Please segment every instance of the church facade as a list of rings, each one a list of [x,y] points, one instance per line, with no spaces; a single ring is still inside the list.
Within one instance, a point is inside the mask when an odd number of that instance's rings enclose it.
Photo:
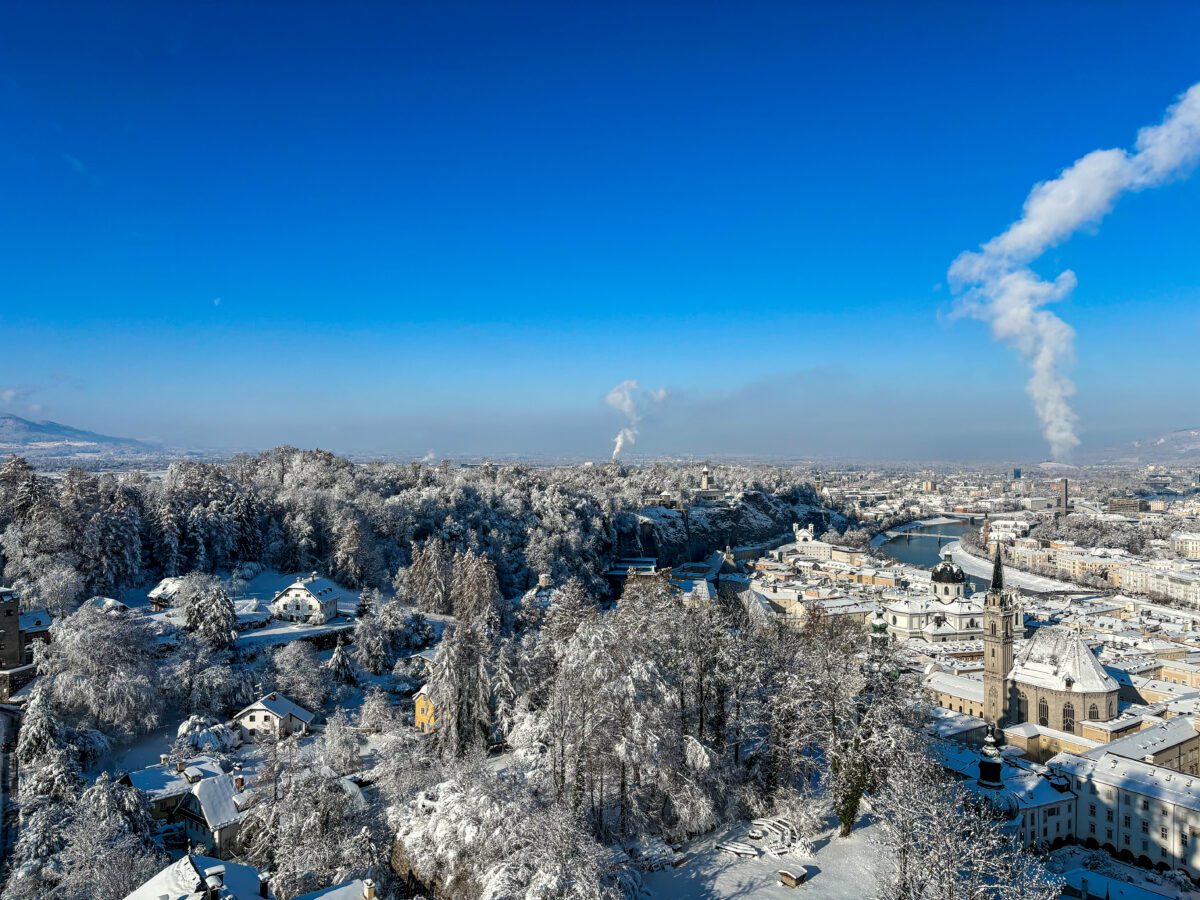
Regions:
[[[1066,626],[1046,626],[1039,628],[1018,654],[1014,652],[1016,635],[1021,629],[1021,615],[1012,593],[1004,590],[1002,562],[998,551],[993,568],[992,584],[984,604],[983,623],[984,664],[983,683],[983,718],[1000,734],[1003,729],[1027,723],[1066,735],[1080,735],[1083,721],[1106,721],[1116,716],[1119,687],[1078,633]]]

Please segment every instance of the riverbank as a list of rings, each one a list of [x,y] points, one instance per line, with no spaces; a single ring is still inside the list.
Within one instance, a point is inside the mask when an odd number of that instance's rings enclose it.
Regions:
[[[1030,573],[1005,565],[1003,571],[1006,586],[1019,588],[1035,593],[1069,592],[1095,594],[1095,589],[1068,582]],[[942,552],[943,556],[947,556],[969,576],[977,578],[991,579],[993,561],[973,555],[965,549],[960,540],[946,546]]]

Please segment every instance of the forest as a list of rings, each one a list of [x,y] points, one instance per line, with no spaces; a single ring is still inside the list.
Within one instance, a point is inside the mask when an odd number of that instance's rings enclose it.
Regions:
[[[185,761],[201,751],[231,766],[245,759],[227,725],[231,715],[267,691],[279,691],[320,716],[315,734],[280,739],[254,758],[251,802],[241,821],[237,859],[270,873],[270,890],[284,900],[353,878],[373,878],[384,898],[609,898],[642,896],[642,873],[683,841],[747,816],[783,815],[795,824],[801,846],[831,825],[841,837],[852,833],[868,805],[883,830],[877,896],[903,898],[1051,898],[1058,890],[1035,856],[1015,852],[994,816],[974,802],[933,763],[920,727],[925,703],[888,641],[850,619],[814,615],[803,632],[751,618],[737,595],[692,608],[665,577],[631,578],[615,601],[603,575],[636,527],[643,497],[695,483],[690,468],[356,465],[327,454],[283,449],[222,464],[176,463],[164,475],[67,473],[48,479],[14,457],[0,468],[0,537],[6,581],[55,614],[50,643],[36,647],[37,680],[26,701],[17,746],[19,828],[9,856],[3,900],[124,898],[170,859],[144,797],[107,770],[113,751],[164,725],[177,734],[170,760]],[[232,630],[238,566],[251,562],[284,571],[320,570],[361,592],[352,630],[329,651],[299,640],[276,648],[247,648]],[[169,629],[122,605],[93,601],[168,575],[183,575],[181,626]],[[722,467],[726,488],[811,510],[812,489],[788,469]],[[412,694],[422,684],[438,714],[432,735],[413,729]],[[822,525],[843,520],[831,509]]]

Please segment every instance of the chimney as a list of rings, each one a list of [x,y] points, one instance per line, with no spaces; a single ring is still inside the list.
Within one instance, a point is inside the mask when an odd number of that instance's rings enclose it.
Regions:
[[[160,754],[160,765],[165,766],[169,764],[170,758],[169,754]]]
[[[368,878],[363,881],[363,900],[375,900],[376,896],[376,889],[374,881]]]
[[[245,780],[244,776],[239,774],[234,777],[234,785],[237,792],[243,792],[245,789]]]
[[[551,575],[547,573],[541,573],[539,577],[538,585],[539,589],[546,589],[551,587]]]
[[[277,695],[274,691],[269,696],[269,700],[273,701],[277,701]]]
[[[268,876],[262,873],[258,873],[258,893],[260,898],[269,898],[269,883]]]
[[[206,890],[206,897],[209,900],[219,900],[220,895],[224,886],[225,865],[218,865],[204,870],[204,875]]]
[[[185,771],[186,767],[186,761],[181,759],[176,762],[176,772],[181,773]]]

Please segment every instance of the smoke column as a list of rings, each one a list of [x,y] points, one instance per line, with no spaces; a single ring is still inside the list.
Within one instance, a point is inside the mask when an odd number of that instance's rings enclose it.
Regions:
[[[964,251],[949,268],[950,287],[958,295],[956,313],[988,322],[994,338],[1016,348],[1031,370],[1027,388],[1054,459],[1065,459],[1079,443],[1075,430],[1077,418],[1068,401],[1076,390],[1064,370],[1074,359],[1074,329],[1044,306],[1067,297],[1077,284],[1076,275],[1068,269],[1049,282],[1028,268],[1044,251],[1065,241],[1085,225],[1099,223],[1122,194],[1157,186],[1187,173],[1200,157],[1200,86],[1190,87],[1166,113],[1161,124],[1140,129],[1133,152],[1122,149],[1094,150],[1076,161],[1055,179],[1035,185],[1025,201],[1022,216],[1003,233],[983,244],[979,251]]]
[[[643,415],[643,411],[648,402],[658,403],[665,399],[667,392],[662,388],[649,391],[642,390],[636,380],[626,380],[614,387],[605,397],[606,404],[622,413],[627,420],[627,424],[619,430],[614,440],[612,460],[617,460],[625,447],[634,444],[639,434],[639,425]]]

